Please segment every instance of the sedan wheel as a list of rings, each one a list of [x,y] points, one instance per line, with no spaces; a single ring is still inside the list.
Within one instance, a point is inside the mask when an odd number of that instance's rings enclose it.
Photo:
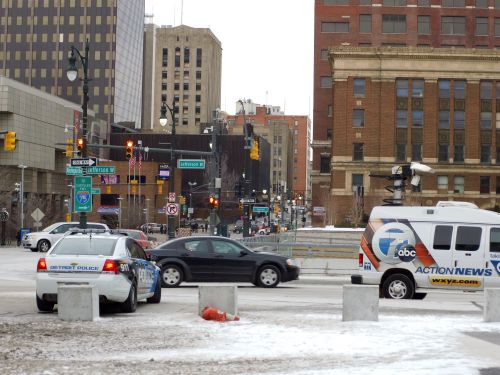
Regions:
[[[261,268],[258,274],[258,282],[259,286],[266,288],[271,288],[275,287],[279,284],[280,280],[280,272],[275,266],[271,265],[266,265]]]
[[[169,264],[163,267],[161,277],[162,275],[162,286],[165,287],[177,287],[182,281],[183,275],[182,271],[178,266]]]
[[[38,251],[41,252],[47,252],[50,248],[51,245],[50,245],[49,241],[45,240],[42,240],[38,242]]]

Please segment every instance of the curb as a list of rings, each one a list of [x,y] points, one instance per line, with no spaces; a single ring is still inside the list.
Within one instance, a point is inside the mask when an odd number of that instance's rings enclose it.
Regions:
[[[351,284],[351,279],[350,275],[324,275],[320,276],[306,275],[299,275],[299,279],[291,282],[293,284],[307,284],[311,285],[312,284],[319,285],[323,284],[324,285],[340,285]]]

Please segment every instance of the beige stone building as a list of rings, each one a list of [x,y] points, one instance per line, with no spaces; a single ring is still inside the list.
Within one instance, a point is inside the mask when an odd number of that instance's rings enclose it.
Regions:
[[[143,131],[161,132],[170,130],[171,120],[168,114],[167,130],[159,125],[160,110],[163,101],[170,107],[175,100],[174,108],[176,116],[176,133],[181,134],[201,134],[201,125],[211,121],[213,111],[220,107],[222,62],[222,48],[220,42],[209,28],[194,28],[183,25],[175,27],[167,26],[159,27],[153,24],[145,24],[144,45],[143,127]]]

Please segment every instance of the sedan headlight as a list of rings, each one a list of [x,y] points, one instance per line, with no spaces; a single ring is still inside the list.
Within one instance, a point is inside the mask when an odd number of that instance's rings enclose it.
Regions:
[[[294,260],[289,258],[289,259],[286,260],[286,264],[289,266],[296,266],[296,264]]]

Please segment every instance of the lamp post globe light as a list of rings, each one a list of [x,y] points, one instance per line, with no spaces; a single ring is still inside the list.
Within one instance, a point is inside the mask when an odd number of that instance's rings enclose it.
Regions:
[[[176,147],[176,123],[174,107],[175,101],[175,96],[170,107],[166,102],[162,102],[161,110],[160,115],[160,125],[163,127],[167,125],[167,110],[169,111],[172,119],[171,143],[170,164],[171,162],[170,173],[169,188],[169,192],[174,193],[175,189],[174,181],[176,161],[176,156],[174,151]],[[175,217],[167,213],[168,221],[168,238],[170,239],[175,238]]]
[[[78,75],[78,70],[76,64],[78,55],[81,62],[83,70],[83,92],[82,115],[82,138],[84,139],[81,152],[81,158],[87,158],[87,112],[89,96],[88,98],[89,87],[88,84],[90,80],[88,77],[88,61],[89,43],[87,39],[85,46],[85,51],[83,56],[78,49],[72,45],[71,48],[71,53],[68,59],[69,65],[67,71],[67,77],[71,82],[75,81]],[[87,216],[86,212],[80,212],[80,219],[79,221],[80,227],[85,229],[87,226]]]

